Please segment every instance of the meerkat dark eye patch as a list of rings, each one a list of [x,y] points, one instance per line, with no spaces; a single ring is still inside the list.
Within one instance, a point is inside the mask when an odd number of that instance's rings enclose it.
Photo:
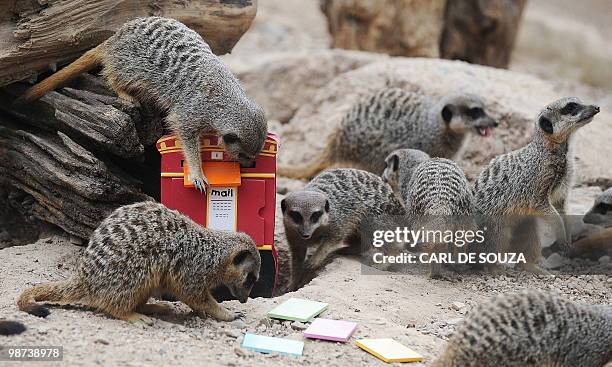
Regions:
[[[539,121],[539,125],[542,130],[549,134],[552,134],[553,132],[553,126],[551,121],[545,117],[540,117]]]
[[[449,123],[451,120],[453,116],[453,113],[451,108],[450,105],[446,105],[442,110],[441,114],[443,119],[446,123]]]
[[[397,155],[393,155],[391,158],[390,163],[390,167],[393,172],[397,171],[399,167],[399,158]]]
[[[223,140],[225,144],[233,144],[239,142],[239,139],[237,135],[232,133],[227,134],[223,135]]]
[[[484,110],[482,108],[478,107],[473,107],[475,108],[470,108],[466,110],[466,114],[469,118],[474,119],[480,118],[484,116],[485,114]]]
[[[288,214],[291,219],[296,223],[298,224],[302,223],[303,219],[302,215],[299,212],[295,211],[290,211]]]
[[[311,223],[315,223],[320,219],[323,214],[323,212],[321,211],[317,211],[313,213],[312,214],[310,218]]]
[[[569,102],[560,110],[561,114],[566,115],[570,114],[575,115],[580,109],[580,105],[577,103],[573,102]]]

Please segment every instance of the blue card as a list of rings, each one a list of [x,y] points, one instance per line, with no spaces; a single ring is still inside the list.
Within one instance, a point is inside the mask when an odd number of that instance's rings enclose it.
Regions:
[[[304,343],[301,341],[272,337],[258,335],[246,333],[242,345],[245,348],[263,353],[277,353],[301,356],[303,351]]]

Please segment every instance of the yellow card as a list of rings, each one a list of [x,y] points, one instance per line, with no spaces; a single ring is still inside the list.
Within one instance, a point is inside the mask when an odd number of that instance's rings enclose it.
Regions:
[[[380,339],[361,339],[356,342],[357,346],[380,359],[388,363],[397,362],[420,362],[425,358],[409,348],[390,338],[382,338]]]

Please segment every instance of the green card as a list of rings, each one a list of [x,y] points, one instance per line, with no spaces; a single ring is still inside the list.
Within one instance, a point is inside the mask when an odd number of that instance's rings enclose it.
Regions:
[[[326,303],[319,302],[296,298],[291,298],[269,311],[267,315],[272,318],[304,322],[308,322],[328,308],[328,304]]]

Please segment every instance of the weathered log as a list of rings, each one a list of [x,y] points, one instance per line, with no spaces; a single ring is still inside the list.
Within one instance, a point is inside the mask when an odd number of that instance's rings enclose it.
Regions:
[[[66,88],[61,93],[54,91],[48,93],[35,104],[19,107],[12,106],[12,101],[25,90],[25,86],[16,85],[0,89],[0,109],[18,120],[22,124],[27,124],[50,132],[61,131],[79,143],[101,152],[106,152],[123,157],[135,157],[142,154],[144,149],[140,142],[134,125],[140,123],[140,116],[133,106],[116,97],[101,95],[86,91]]]
[[[234,0],[230,1],[210,0],[85,0],[39,1],[8,0],[0,2],[0,86],[34,77],[40,72],[55,68],[57,64],[64,63],[79,56],[86,50],[102,42],[116,31],[126,21],[137,17],[155,15],[170,17],[181,21],[202,35],[216,54],[227,54],[249,27],[256,13],[257,0]]]
[[[13,196],[22,198],[7,204],[20,212],[25,218],[50,223],[58,226],[68,233],[81,238],[87,238],[104,217],[120,205],[151,199],[145,192],[155,195],[155,177],[159,177],[158,163],[147,166],[145,148],[155,142],[163,134],[161,120],[153,114],[148,115],[114,95],[99,78],[87,75],[80,78],[73,85],[101,92],[71,88],[49,93],[31,105],[17,108],[10,103],[27,86],[16,84],[0,88],[0,183],[11,190]],[[151,185],[145,190],[143,180],[151,181]]]
[[[439,57],[449,59],[458,59],[474,63],[498,67],[507,67],[514,44],[520,19],[526,0],[382,0],[378,1],[362,0],[321,0],[321,8],[327,19],[328,28],[332,38],[332,46],[337,48],[354,49],[384,53],[395,56],[424,57]]]
[[[440,57],[448,59],[457,59],[473,63],[502,68],[507,68],[509,63],[515,41],[522,12],[527,0],[490,0],[486,1],[470,0],[447,0],[444,19],[444,28],[440,44]]]
[[[443,24],[444,0],[382,0],[378,1],[362,0],[321,0],[321,9],[327,18],[328,28],[332,38],[332,47],[361,50],[384,53],[395,56],[409,56],[438,57],[439,41]]]

